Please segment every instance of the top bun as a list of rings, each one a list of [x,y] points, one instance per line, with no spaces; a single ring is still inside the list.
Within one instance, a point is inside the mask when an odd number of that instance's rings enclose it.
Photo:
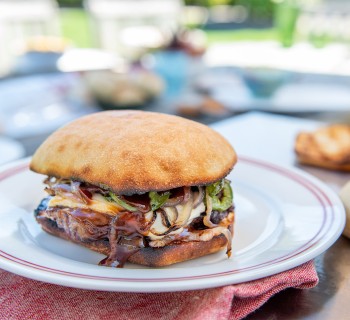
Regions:
[[[219,134],[210,128],[199,123],[176,116],[150,112],[134,111],[108,111],[88,115],[72,122],[53,133],[38,149],[33,156],[30,166],[31,170],[45,175],[82,181],[109,188],[118,194],[127,194],[142,193],[150,191],[161,191],[183,186],[206,185],[223,178],[230,172],[237,160],[235,152],[231,145]]]

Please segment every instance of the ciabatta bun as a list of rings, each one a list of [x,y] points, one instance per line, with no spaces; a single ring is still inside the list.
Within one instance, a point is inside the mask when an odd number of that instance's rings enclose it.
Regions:
[[[118,194],[131,194],[166,190],[183,186],[204,185],[212,183],[224,177],[230,172],[237,160],[236,154],[230,144],[219,134],[207,126],[179,117],[157,113],[137,111],[108,111],[85,116],[63,127],[51,135],[38,149],[33,156],[30,167],[33,171],[50,176],[78,180],[109,188]]]

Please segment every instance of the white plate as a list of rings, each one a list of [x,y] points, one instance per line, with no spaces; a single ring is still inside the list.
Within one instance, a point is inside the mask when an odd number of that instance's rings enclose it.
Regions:
[[[281,167],[254,159],[242,157],[230,177],[235,191],[236,221],[232,256],[229,260],[223,252],[163,268],[155,269],[127,264],[124,269],[118,269],[96,266],[103,256],[82,247],[54,237],[43,232],[34,220],[32,212],[44,195],[42,181],[44,177],[28,171],[28,159],[3,167],[0,172],[0,267],[7,270],[30,278],[71,287],[115,291],[142,292],[156,292],[199,289],[243,282],[271,275],[294,267],[314,258],[331,246],[341,233],[345,222],[345,213],[339,198],[327,187],[316,179],[298,170]]]

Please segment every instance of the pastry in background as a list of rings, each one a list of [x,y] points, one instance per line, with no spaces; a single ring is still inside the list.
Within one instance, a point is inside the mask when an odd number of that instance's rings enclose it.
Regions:
[[[332,170],[350,171],[350,126],[341,124],[336,124],[320,128],[312,132],[300,132],[296,138],[295,145],[295,150],[297,158],[300,163],[324,168]]]
[[[54,52],[61,53],[65,51],[66,49],[70,47],[70,42],[66,39],[60,37],[48,36],[37,36],[29,39],[27,41],[24,48],[26,52]]]
[[[103,109],[113,109],[129,107],[139,107],[157,97],[163,92],[164,84],[161,78],[152,72],[141,68],[131,69],[125,72],[121,73],[110,71],[94,71],[85,74],[85,83],[89,91]]]
[[[57,65],[59,60],[67,49],[69,49],[70,45],[69,41],[63,38],[58,37],[38,36],[29,39],[23,44],[19,46],[18,56],[15,57],[13,64],[9,72],[11,76],[22,76],[34,74],[51,73],[59,72]]]
[[[179,99],[178,103],[176,107],[176,111],[179,115],[187,117],[197,117],[202,115],[206,115],[214,117],[221,117],[229,114],[229,110],[222,104],[216,100],[207,95],[196,93],[190,93],[192,94],[182,95]]]

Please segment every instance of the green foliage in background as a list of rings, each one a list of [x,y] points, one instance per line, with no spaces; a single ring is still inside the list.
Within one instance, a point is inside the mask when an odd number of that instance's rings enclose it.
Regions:
[[[94,47],[93,40],[91,34],[91,26],[90,28],[88,17],[85,11],[81,9],[64,8],[60,10],[60,22],[62,34],[65,38],[70,40],[74,46],[81,47]]]
[[[209,7],[217,5],[241,5],[247,7],[249,13],[249,17],[251,21],[268,20],[272,18],[274,5],[273,1],[269,0],[184,0],[185,5],[195,5]],[[82,7],[84,0],[57,0],[60,7]]]
[[[251,20],[255,21],[262,20],[269,20],[273,18],[274,9],[275,5],[272,1],[268,0],[236,0],[235,3],[236,4],[242,5],[247,7],[249,12],[249,16]]]
[[[82,7],[83,5],[83,0],[57,0],[58,3],[60,7]]]
[[[83,4],[83,0],[58,0],[58,2],[61,7],[61,24],[63,36],[71,40],[73,44],[79,47],[90,47],[96,45],[93,41],[91,34],[91,25],[90,27],[88,16],[85,11],[81,8]],[[263,25],[272,20],[274,7],[275,4],[269,0],[185,0],[186,5],[200,5],[204,6],[223,5],[241,5],[247,7],[250,22],[257,23],[262,22]],[[265,29],[259,30],[255,29],[235,30],[227,31],[223,30],[211,31],[207,30],[208,42],[213,43],[219,41],[261,40],[276,39],[277,37],[276,30],[263,28]]]
[[[62,36],[65,38],[70,40],[74,46],[81,47],[94,47],[95,45],[92,38],[90,25],[86,13],[81,9],[60,9],[60,22],[62,29]],[[247,40],[261,41],[266,40],[278,40],[278,34],[276,29],[262,29],[251,29],[229,30],[207,30],[205,31],[209,45],[218,42],[240,41]]]
[[[271,12],[273,7],[272,1],[268,0],[184,0],[185,5],[191,5],[206,6],[206,7],[218,5],[235,5],[239,4],[251,8],[256,8],[256,12],[266,13]],[[59,6],[64,7],[83,7],[83,0],[57,0]]]
[[[265,28],[263,29],[250,29],[228,30],[207,30],[205,31],[207,38],[207,42],[210,46],[210,44],[237,41],[268,41],[272,40],[279,41],[278,31],[273,28]]]
[[[234,4],[235,1],[233,0],[186,0],[184,1],[186,5],[193,5],[204,6],[209,7],[207,6],[222,5],[227,5]]]
[[[274,3],[269,0],[185,0],[185,4],[190,5],[195,5],[209,7],[217,5],[241,5],[247,7],[249,11],[252,20],[256,20],[261,18],[265,19],[269,19],[273,16]]]

